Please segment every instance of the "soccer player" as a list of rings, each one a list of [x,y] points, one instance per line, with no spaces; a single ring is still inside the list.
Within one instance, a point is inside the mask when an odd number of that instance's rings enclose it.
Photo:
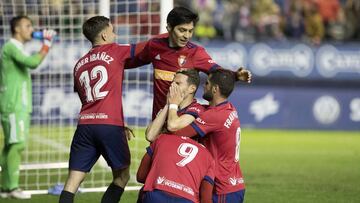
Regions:
[[[200,82],[200,77],[198,71],[194,69],[183,69],[176,72],[175,76],[169,90],[169,93],[167,99],[169,103],[178,103],[178,105],[173,105],[169,106],[167,103],[164,107],[159,113],[152,123],[150,123],[146,131],[146,139],[151,142],[155,140],[159,134],[163,132],[167,132],[168,127],[171,131],[175,131],[184,127],[188,125],[193,122],[204,109],[204,107],[198,103],[194,98],[195,94]],[[172,101],[174,100],[180,100],[178,101]]]
[[[232,72],[224,69],[217,69],[209,74],[206,84],[204,88],[203,98],[209,101],[209,105],[203,113],[190,125],[174,133],[178,135],[191,137],[199,134],[203,139],[203,143],[215,159],[215,182],[213,200],[215,203],[220,202],[243,202],[245,190],[245,187],[243,178],[239,163],[239,159],[241,132],[240,123],[236,109],[227,99],[230,95],[234,88],[235,78]]]
[[[212,70],[220,68],[207,53],[204,48],[193,43],[190,40],[193,34],[194,28],[198,20],[198,15],[183,7],[176,7],[170,11],[167,17],[167,28],[168,34],[164,34],[151,39],[144,45],[144,49],[132,60],[126,65],[129,67],[135,67],[146,64],[152,63],[154,70],[154,91],[153,110],[152,117],[155,118],[160,109],[164,107],[166,103],[166,97],[171,83],[177,70],[184,68],[195,68],[200,71],[208,73]],[[240,68],[236,73],[238,80],[249,82],[251,81],[251,73],[247,70]]]
[[[26,142],[29,135],[29,130],[32,107],[32,85],[30,73],[29,69],[34,69],[38,67],[48,53],[51,46],[53,37],[57,34],[52,30],[43,30],[44,37],[41,49],[37,54],[30,55],[24,51],[24,44],[32,39],[33,26],[30,18],[26,16],[18,16],[11,19],[10,24],[11,32],[12,36],[10,40],[5,43],[1,52],[0,77],[0,105],[1,123],[5,137],[4,142],[4,147],[1,156],[1,176],[2,181],[1,196],[3,198],[10,197],[20,199],[30,199],[31,195],[23,192],[19,187],[19,168],[21,160],[21,154],[25,148]]]
[[[135,46],[125,45],[121,45],[114,43],[116,36],[114,29],[108,18],[101,16],[96,16],[87,20],[83,25],[83,33],[88,40],[92,43],[92,47],[88,53],[78,60],[74,68],[74,89],[78,94],[82,104],[78,125],[72,141],[70,154],[69,167],[69,174],[59,200],[60,203],[66,203],[73,202],[74,196],[80,184],[96,162],[100,155],[103,156],[112,170],[113,180],[102,197],[101,203],[115,203],[119,202],[125,186],[129,179],[130,154],[128,144],[129,135],[124,126],[122,103],[122,84],[124,72],[124,66],[125,60],[131,57]]]
[[[211,199],[214,179],[214,160],[206,148],[202,145],[187,137],[182,137],[174,135],[161,134],[160,137],[147,148],[147,152],[142,159],[137,174],[137,181],[145,184],[143,189],[144,193],[142,202],[146,203],[161,202],[168,202],[187,203],[194,202],[211,203]]]

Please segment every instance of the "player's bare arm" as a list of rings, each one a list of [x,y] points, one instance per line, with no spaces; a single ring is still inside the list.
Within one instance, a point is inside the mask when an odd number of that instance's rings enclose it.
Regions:
[[[184,95],[182,95],[180,90],[177,84],[173,82],[169,89],[169,92],[168,101],[172,108],[169,108],[168,115],[167,125],[167,129],[171,132],[177,131],[178,130],[188,125],[194,121],[195,117],[191,115],[187,114],[184,114],[180,116],[179,117],[177,113],[178,109],[177,108],[184,99]]]
[[[163,130],[163,128],[165,121],[167,117],[168,111],[168,105],[166,104],[162,110],[161,109],[157,116],[148,126],[145,133],[146,139],[147,141],[152,142],[156,140],[159,135]]]

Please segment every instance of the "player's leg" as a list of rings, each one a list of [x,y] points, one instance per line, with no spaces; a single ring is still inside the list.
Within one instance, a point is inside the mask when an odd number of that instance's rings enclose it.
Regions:
[[[125,135],[124,128],[119,126],[103,125],[98,128],[97,138],[99,144],[100,142],[102,147],[101,153],[108,164],[112,169],[113,176],[113,180],[107,189],[102,198],[101,203],[115,203],[119,202],[122,195],[125,187],[130,177],[129,171],[130,161],[130,152],[127,139]]]
[[[91,125],[78,125],[72,141],[70,153],[69,166],[69,172],[68,177],[65,183],[64,189],[61,194],[59,199],[59,203],[72,203],[74,200],[74,196],[85,177],[87,172],[89,172],[99,157],[100,153],[96,147],[96,143],[94,138],[94,134]]]
[[[109,186],[104,194],[102,198],[101,203],[118,203],[124,191],[124,189],[130,177],[129,168],[130,167],[124,168],[126,169],[113,170],[113,181]]]
[[[2,158],[2,165],[3,169],[2,173],[3,177],[3,189],[8,192],[7,195],[2,195],[20,199],[27,199],[31,198],[31,195],[23,192],[19,187],[19,178],[20,172],[21,154],[25,148],[25,144],[29,131],[29,127],[30,117],[28,113],[16,112],[18,113],[3,114],[1,118],[1,122],[4,130],[5,140],[4,148]]]

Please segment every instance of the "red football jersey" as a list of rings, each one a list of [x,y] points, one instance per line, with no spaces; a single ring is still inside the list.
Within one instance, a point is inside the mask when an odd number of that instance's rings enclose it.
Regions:
[[[144,191],[152,191],[155,189],[161,190],[190,200],[194,202],[199,202],[199,191],[201,183],[204,179],[212,183],[214,179],[214,170],[215,164],[214,160],[207,149],[203,146],[190,138],[177,136],[175,135],[163,134],[147,148],[147,153],[151,156],[152,162],[151,168],[146,179],[144,187]]]
[[[177,111],[178,116],[180,116],[184,114],[188,114],[191,115],[196,118],[203,112],[204,112],[205,108],[204,106],[198,103],[196,99],[193,99],[192,103],[186,107]]]
[[[219,67],[219,65],[215,63],[205,50],[204,48],[188,41],[187,46],[180,48],[173,48],[169,47],[168,39],[167,35],[162,35],[161,37],[155,38],[149,40],[142,51],[133,59],[133,64],[145,64],[152,63],[154,68],[154,86],[153,93],[154,91],[153,110],[153,120],[159,111],[166,103],[166,97],[170,86],[176,72],[177,71],[182,68],[194,68],[207,73],[210,71]]]
[[[74,68],[74,89],[78,94],[82,103],[82,107],[79,117],[79,124],[107,124],[120,126],[124,126],[122,103],[122,88],[125,60],[131,57],[131,51],[134,50],[134,46],[112,43],[110,44],[93,47],[90,51],[77,62]]]
[[[241,133],[240,123],[236,109],[230,102],[227,101],[213,107],[209,106],[204,113],[201,114],[191,125],[198,134],[203,138],[202,142],[214,157],[215,161],[215,190],[217,194],[225,194],[241,190],[245,188],[244,182],[239,163],[239,157]]]

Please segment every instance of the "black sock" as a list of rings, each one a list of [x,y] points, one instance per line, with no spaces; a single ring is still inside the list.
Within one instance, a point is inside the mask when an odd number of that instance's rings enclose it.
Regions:
[[[59,203],[73,203],[74,197],[74,193],[73,193],[63,190],[61,193],[59,200]]]
[[[117,203],[119,202],[124,190],[122,187],[118,186],[113,183],[111,183],[104,194],[102,198],[101,203]]]

